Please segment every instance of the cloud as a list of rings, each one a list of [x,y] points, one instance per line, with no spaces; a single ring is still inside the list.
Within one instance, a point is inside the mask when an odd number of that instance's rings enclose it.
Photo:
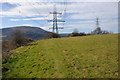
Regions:
[[[117,20],[115,21],[112,20],[112,18],[117,18],[118,16],[118,5],[117,1],[119,0],[108,0],[108,2],[104,2],[103,0],[90,0],[92,1],[85,0],[83,1],[79,0],[67,0],[66,1],[71,2],[72,2],[72,4],[70,4],[68,3],[66,7],[66,13],[68,14],[65,14],[66,18],[67,21],[68,19],[69,21],[68,22],[66,21],[66,26],[65,30],[67,28],[71,29],[75,28],[84,29],[90,29],[90,30],[95,28],[95,18],[98,17],[100,18],[101,23],[101,27],[104,29],[113,30],[111,29],[115,27],[115,28],[114,32],[116,29]],[[46,20],[52,19],[53,15],[52,15],[48,13],[53,11],[53,5],[56,4],[57,10],[59,12],[64,12],[65,6],[64,4],[56,3],[51,3],[53,0],[34,0],[28,0],[29,2],[24,2],[27,0],[7,0],[8,3],[11,4],[15,4],[18,6],[13,8],[8,11],[4,11],[0,12],[0,16],[9,17],[15,17],[8,20],[13,21],[19,21],[40,20]],[[55,2],[60,1],[64,1],[66,0],[56,0]],[[22,19],[18,19],[17,16],[22,17]],[[86,19],[88,21],[82,21],[82,19]],[[52,27],[52,23],[49,23],[49,26],[51,25]],[[43,27],[46,29],[48,28],[46,28],[48,25]],[[60,19],[62,19],[62,17],[57,18]],[[4,3],[6,1],[1,1]],[[73,3],[74,1],[76,3]],[[32,18],[27,18],[30,17]],[[70,21],[69,19],[71,19]],[[45,1],[47,2],[44,2]],[[112,2],[113,1],[115,2]]]
[[[51,0],[43,0],[45,1],[41,0],[4,0],[6,1],[2,0],[1,3],[4,2],[9,2],[13,3],[18,2],[49,2],[47,3],[52,2],[65,2],[63,1],[72,2],[118,2],[120,0],[53,0],[55,1]]]
[[[78,29],[80,31],[87,32],[85,31],[90,32],[96,28],[96,22],[94,21],[79,21],[74,23],[68,24],[66,24],[65,27],[67,29],[73,29],[71,30],[75,29]],[[115,32],[118,32],[118,24],[117,20],[111,20],[107,21],[109,20],[101,21],[100,19],[100,27],[104,30]]]
[[[0,15],[0,19],[1,18],[4,16]]]
[[[23,24],[20,26],[34,26],[31,24]]]
[[[16,21],[27,20],[44,20],[49,18],[26,18],[24,19],[10,19],[10,21]]]
[[[22,19],[25,20],[40,20],[49,19],[47,18],[28,18],[30,19],[26,18],[28,19]]]
[[[10,19],[10,21],[19,21],[19,19]]]
[[[103,2],[99,3],[101,2],[98,3],[94,2],[86,2],[88,3],[80,2],[81,3],[77,2],[79,3],[67,4],[67,11],[68,15],[70,13],[79,13],[71,16],[69,17],[72,19],[76,19],[80,18],[80,19],[84,18],[88,18],[103,17],[109,17],[109,15],[112,16],[116,16],[116,14],[118,10],[117,11],[118,7],[117,9],[117,3],[113,3],[107,2],[108,3]],[[18,6],[14,8],[9,11],[2,11],[2,13],[0,13],[0,15],[9,16],[18,16],[29,17],[40,16],[44,16],[48,15],[50,11],[53,11],[53,7],[54,3],[44,3],[40,2],[42,3],[38,2],[40,3],[35,2],[36,0],[35,1],[31,3],[32,2],[18,2],[14,3]],[[57,4],[56,8],[57,6],[57,11],[60,12],[64,12],[65,6],[64,4],[59,4],[55,3]]]
[[[16,21],[29,20],[52,20],[52,17],[37,17],[35,18],[30,18],[18,19],[10,19],[10,21]],[[61,19],[59,16],[57,19]]]
[[[68,12],[74,12],[79,13],[71,16],[70,15],[70,19],[93,19],[97,17],[102,18],[106,19],[105,18],[117,17],[118,9],[118,3],[108,3],[110,2],[106,3],[102,2],[103,3],[91,3],[87,2],[89,3],[79,3],[75,5],[73,4],[69,6],[68,7]]]
[[[41,4],[41,5],[36,3],[19,3],[19,2],[15,3],[18,6],[8,11],[2,11],[2,12],[0,12],[0,15],[5,15],[5,16],[27,16],[27,17],[32,17],[32,16],[44,16],[47,15],[49,12],[48,12],[48,7],[51,8],[53,5],[51,6],[51,4],[47,5],[47,8],[45,4]],[[8,6],[9,7],[9,6]],[[50,6],[51,6],[51,7]]]
[[[47,27],[43,26],[41,27],[39,27],[45,30],[51,30],[48,28],[51,28],[51,26],[45,26]]]

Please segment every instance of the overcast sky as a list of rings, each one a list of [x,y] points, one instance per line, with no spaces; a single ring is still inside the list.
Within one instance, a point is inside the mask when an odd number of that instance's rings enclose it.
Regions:
[[[40,27],[46,30],[51,31],[50,27],[52,27],[52,23],[51,22],[47,22],[47,20],[51,20],[52,19],[52,15],[48,13],[53,11],[53,6],[56,5],[57,11],[63,13],[62,15],[58,15],[58,19],[60,20],[64,20],[67,21],[63,24],[64,23],[59,23],[59,27],[63,27],[65,28],[59,31],[61,33],[69,33],[73,31],[74,29],[78,29],[79,32],[85,32],[89,33],[90,32],[96,28],[96,21],[95,23],[97,16],[99,19],[100,27],[104,30],[113,31],[111,32],[117,33],[118,31],[118,1],[120,0],[106,0],[108,1],[100,0],[44,0],[44,3],[43,0],[3,0],[1,1],[0,2],[0,8],[2,8],[0,12],[0,19],[1,25],[0,23],[0,28],[12,27],[17,26],[31,26]],[[64,11],[65,10],[67,11]]]

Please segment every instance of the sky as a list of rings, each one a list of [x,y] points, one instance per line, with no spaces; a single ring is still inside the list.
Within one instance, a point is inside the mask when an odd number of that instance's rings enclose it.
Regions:
[[[65,20],[65,23],[60,23],[59,21],[58,25],[59,27],[63,27],[65,29],[59,29],[59,32],[62,33],[70,33],[74,31],[76,29],[80,32],[84,32],[89,33],[95,29],[96,27],[96,19],[98,16],[99,20],[99,26],[104,30],[110,31],[116,33],[118,32],[118,1],[120,0],[106,0],[108,1],[102,0],[43,0],[45,1],[41,0],[1,0],[0,3],[0,19],[0,28],[14,27],[17,26],[28,26],[39,27],[48,31],[52,31],[52,29],[48,29],[52,27],[52,22],[48,22],[48,20],[52,20],[53,19],[53,15],[48,13],[53,12],[54,5],[56,5],[56,8],[57,12],[63,13],[60,15],[59,13],[58,18],[58,20]]]

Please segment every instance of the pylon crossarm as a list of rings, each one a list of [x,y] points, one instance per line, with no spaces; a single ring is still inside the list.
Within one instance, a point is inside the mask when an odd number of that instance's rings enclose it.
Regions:
[[[48,20],[48,22],[57,22],[55,21],[57,20]],[[57,21],[58,22],[64,22],[66,21],[58,20]]]
[[[63,13],[54,12],[50,12],[50,14],[61,14]]]

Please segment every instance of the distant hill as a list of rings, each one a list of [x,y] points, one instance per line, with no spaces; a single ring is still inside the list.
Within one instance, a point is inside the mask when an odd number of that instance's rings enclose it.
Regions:
[[[65,34],[60,34],[61,37],[67,37],[68,35],[68,33],[63,33]]]
[[[17,29],[21,30],[26,37],[30,38],[35,40],[44,38],[45,35],[49,33],[50,33],[50,32],[42,29],[38,27],[24,26],[16,26],[18,27],[13,27],[0,29],[1,32],[2,30],[2,39],[5,40],[10,40],[12,32],[16,30]],[[59,34],[63,37],[65,37],[69,34]]]
[[[21,30],[26,37],[34,39],[42,39],[48,32],[49,34],[49,32],[42,29],[38,27],[22,26],[17,26],[19,27],[13,27],[0,29],[1,31],[2,29],[2,35],[4,36],[3,39],[4,40],[9,40],[11,37],[12,32],[16,30],[17,29]]]

